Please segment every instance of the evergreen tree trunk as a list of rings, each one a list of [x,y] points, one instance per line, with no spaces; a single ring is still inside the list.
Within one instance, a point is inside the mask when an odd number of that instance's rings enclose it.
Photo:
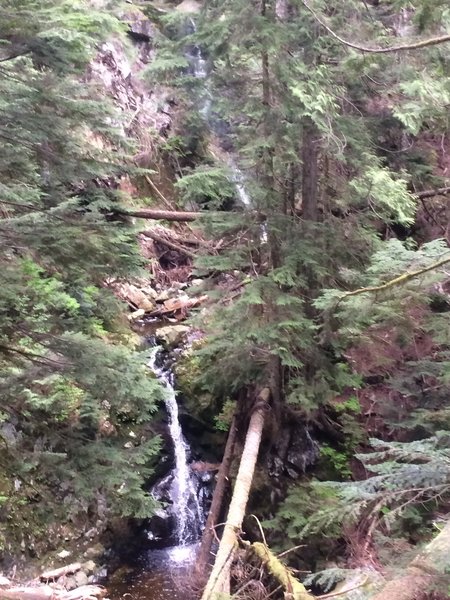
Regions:
[[[259,394],[255,408],[251,416],[244,447],[224,530],[213,568],[202,596],[202,600],[214,600],[218,593],[226,593],[229,588],[230,569],[234,556],[240,531],[245,514],[261,440],[264,422],[265,405],[270,397],[270,390],[266,388]]]
[[[303,216],[305,220],[312,221],[317,221],[318,217],[317,195],[318,183],[318,153],[319,133],[316,126],[309,117],[304,117],[303,122],[302,157],[302,200]]]
[[[206,574],[209,569],[209,560],[211,548],[214,536],[214,529],[218,522],[229,475],[237,433],[236,418],[233,417],[229,432],[222,462],[218,473],[217,482],[214,491],[212,502],[201,541],[196,563],[196,570],[199,576]]]

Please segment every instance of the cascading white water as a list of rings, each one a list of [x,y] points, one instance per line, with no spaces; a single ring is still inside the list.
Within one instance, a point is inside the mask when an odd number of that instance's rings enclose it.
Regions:
[[[208,74],[207,67],[207,63],[204,57],[203,53],[201,49],[198,45],[195,45],[192,52],[190,56],[191,58],[193,73],[196,78],[202,79],[206,78]],[[193,33],[197,33],[197,28],[194,20],[190,17],[189,22]]]
[[[197,540],[199,528],[203,520],[203,512],[200,506],[193,480],[188,464],[190,449],[183,435],[179,419],[179,411],[174,387],[172,374],[156,365],[158,352],[156,348],[149,364],[150,369],[154,372],[158,379],[164,386],[166,391],[165,402],[169,419],[169,430],[173,445],[175,462],[171,490],[171,497],[173,504],[173,512],[176,522],[176,542],[181,546],[185,546]]]
[[[199,100],[199,111],[209,125],[214,129],[214,124],[210,122],[210,116],[212,104],[212,97],[208,85],[207,79],[208,75],[207,64],[200,46],[195,45],[189,56],[194,77],[206,80],[203,86],[203,95]],[[232,173],[231,177],[235,187],[239,201],[244,209],[249,210],[253,209],[254,205],[245,185],[245,178],[242,172],[232,159],[229,164]],[[260,241],[265,244],[268,240],[267,224],[263,222],[260,226]],[[190,17],[189,22],[193,34],[197,32],[196,22]]]

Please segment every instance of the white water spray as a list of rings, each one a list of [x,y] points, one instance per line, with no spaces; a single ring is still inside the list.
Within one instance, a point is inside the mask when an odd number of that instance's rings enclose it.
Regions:
[[[196,541],[199,527],[203,520],[203,513],[198,500],[196,491],[188,464],[189,454],[189,447],[183,435],[179,419],[179,413],[175,390],[173,386],[173,375],[162,368],[156,366],[156,362],[158,350],[156,348],[149,364],[150,369],[155,373],[158,379],[164,386],[166,391],[165,402],[169,420],[169,430],[173,445],[175,462],[173,473],[173,479],[171,487],[171,498],[173,502],[173,512],[176,522],[176,541],[181,547]]]

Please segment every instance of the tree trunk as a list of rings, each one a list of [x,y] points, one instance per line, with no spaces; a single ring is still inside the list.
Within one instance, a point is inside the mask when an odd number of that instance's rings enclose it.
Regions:
[[[259,395],[255,409],[251,416],[244,447],[224,530],[213,568],[202,596],[202,600],[214,600],[218,594],[226,593],[229,588],[230,569],[234,556],[240,531],[245,513],[259,450],[264,423],[265,405],[271,396],[268,388],[264,388]]]
[[[402,576],[387,583],[380,592],[371,598],[371,600],[414,600],[431,591],[433,584],[438,584],[440,579],[445,577],[448,573],[450,568],[450,520],[443,529],[422,551],[409,565]]]
[[[223,503],[223,498],[226,490],[228,479],[237,433],[236,418],[233,417],[228,436],[222,462],[218,473],[217,480],[210,509],[203,534],[196,562],[196,571],[201,576],[207,574],[209,565],[211,547],[215,531],[215,526],[217,525]]]
[[[318,179],[318,155],[319,133],[316,126],[309,117],[304,117],[303,122],[302,155],[302,199],[303,219],[310,221],[317,221],[318,215],[317,197]]]

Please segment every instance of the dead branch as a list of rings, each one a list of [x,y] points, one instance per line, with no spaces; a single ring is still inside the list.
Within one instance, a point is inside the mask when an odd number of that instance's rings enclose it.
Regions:
[[[194,253],[180,245],[170,240],[165,237],[161,236],[153,231],[145,231],[140,233],[142,236],[150,238],[158,243],[162,244],[178,252],[187,256],[193,260],[196,256]]]
[[[376,286],[370,286],[343,293],[338,299],[335,305],[335,309],[339,303],[349,297],[359,295],[365,293],[383,291],[390,288],[407,282],[421,275],[438,268],[450,262],[450,257],[447,257],[428,266],[418,270],[405,273],[383,284]]]
[[[420,199],[423,199],[437,196],[450,194],[450,186],[446,186],[448,187],[445,187],[417,192],[414,195]]]

